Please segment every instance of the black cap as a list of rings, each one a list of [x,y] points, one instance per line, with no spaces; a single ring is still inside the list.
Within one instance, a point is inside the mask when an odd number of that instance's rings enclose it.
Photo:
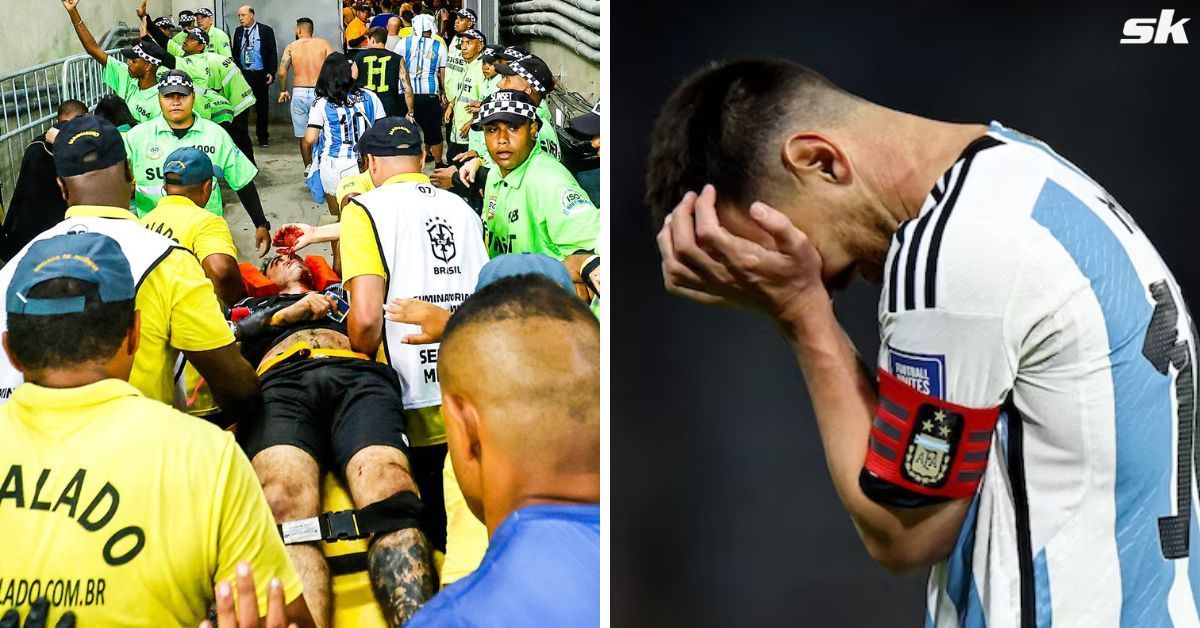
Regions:
[[[457,16],[471,20],[473,24],[477,22],[478,19],[475,11],[471,9],[467,8],[460,8],[456,13]]]
[[[553,90],[555,83],[553,75],[546,63],[539,57],[531,55],[524,58],[496,66],[496,71],[503,75],[515,75],[524,78],[537,91],[542,94],[546,94]]]
[[[178,15],[178,19],[181,25],[186,24],[193,23],[195,20],[195,15],[193,11],[189,10],[181,10]]]
[[[495,58],[499,60],[509,62],[529,57],[532,54],[520,46],[510,45],[495,54]]]
[[[419,126],[403,117],[394,116],[381,119],[375,122],[359,139],[359,149],[362,154],[380,157],[403,156],[419,156],[423,148],[423,136]]]
[[[186,72],[181,70],[171,70],[161,75],[158,85],[159,94],[164,95],[177,94],[188,95],[194,93],[195,87],[190,75]]]
[[[486,37],[483,33],[473,28],[470,28],[459,34],[460,37],[467,39],[471,39],[481,41],[486,45],[487,42]]]
[[[172,20],[169,16],[162,16],[164,17],[157,18],[154,22],[155,25],[161,28],[174,28],[174,24]]]
[[[54,163],[58,176],[65,178],[105,169],[125,161],[127,157],[124,144],[120,133],[112,123],[96,115],[88,114],[69,121],[63,125],[56,140],[54,150]]]
[[[121,54],[127,59],[140,58],[156,66],[163,66],[168,56],[165,50],[149,39],[145,39],[137,42],[132,46],[121,49]]]
[[[569,128],[580,135],[587,137],[594,137],[600,135],[601,129],[600,104],[598,101],[590,112],[571,118],[568,123]]]
[[[206,46],[211,42],[208,34],[203,29],[198,27],[195,27],[190,29],[186,29],[186,39],[194,39]]]
[[[477,131],[482,131],[486,123],[501,121],[517,124],[538,121],[537,109],[529,95],[522,91],[510,90],[500,90],[488,96],[482,103],[478,114],[472,128]]]
[[[195,13],[197,16],[212,17],[216,17],[212,10],[206,7],[203,7],[196,10]]]
[[[497,59],[499,54],[503,48],[497,45],[486,45],[481,54],[481,59],[487,63],[494,63]]]

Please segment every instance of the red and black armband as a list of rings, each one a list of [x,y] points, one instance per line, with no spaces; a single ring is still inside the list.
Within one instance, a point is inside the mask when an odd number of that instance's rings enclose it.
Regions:
[[[948,500],[972,497],[983,475],[1000,407],[978,409],[956,405],[922,393],[887,372],[879,370],[879,402],[872,425],[865,467],[860,475],[860,487],[875,502],[904,507],[917,507]]]

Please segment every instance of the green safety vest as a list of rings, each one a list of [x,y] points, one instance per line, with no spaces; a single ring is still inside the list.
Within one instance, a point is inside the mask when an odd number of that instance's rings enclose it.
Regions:
[[[160,117],[136,126],[124,135],[126,152],[130,160],[136,183],[134,206],[139,218],[155,208],[163,194],[163,168],[167,157],[179,147],[196,146],[210,158],[215,172],[212,195],[204,209],[219,216],[223,215],[222,197],[217,179],[222,178],[235,190],[240,190],[251,182],[258,173],[258,169],[235,145],[226,131],[216,124],[198,117],[183,138],[177,138],[164,117]]]
[[[569,171],[554,158],[537,147],[527,160],[505,177],[497,167],[489,171],[484,193],[484,221],[489,254],[493,257],[503,254],[528,252],[545,254],[560,260],[579,251],[593,251],[597,250],[601,215]]]

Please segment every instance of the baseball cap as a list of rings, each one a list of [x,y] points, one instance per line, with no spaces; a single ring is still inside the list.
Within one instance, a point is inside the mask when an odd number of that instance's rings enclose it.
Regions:
[[[207,8],[201,8],[194,11],[197,16],[211,17],[215,17],[215,16],[212,10]]]
[[[538,121],[537,108],[525,92],[513,90],[500,90],[488,96],[482,103],[476,120],[471,127],[477,131],[483,130],[484,125],[490,122],[501,121],[517,124],[533,121]]]
[[[212,162],[204,152],[194,147],[181,147],[172,152],[167,158],[163,167],[164,179],[165,183],[173,185],[193,185],[214,179],[214,172]]]
[[[128,301],[135,299],[135,285],[128,261],[117,242],[109,236],[92,232],[78,232],[59,235],[32,243],[16,267],[6,294],[6,311],[11,314],[36,315],[60,315],[84,312],[87,300],[82,296],[47,298],[32,298],[28,296],[29,290],[46,281],[61,278],[71,278],[95,284],[101,303]]]
[[[136,42],[133,46],[125,47],[120,50],[121,54],[127,59],[140,58],[156,66],[163,66],[168,53],[152,41],[144,40]]]
[[[485,35],[481,32],[473,28],[472,28],[460,33],[460,36],[464,38],[469,39],[477,40],[482,42],[486,45],[487,41]]]
[[[571,118],[568,122],[569,128],[581,135],[585,136],[594,137],[600,134],[601,129],[600,110],[600,104],[598,101],[590,112]]]
[[[206,46],[210,43],[210,39],[207,33],[202,28],[196,27],[195,28],[185,29],[187,34],[186,38],[190,39],[194,39],[200,42]]]
[[[495,55],[496,59],[509,62],[525,58],[532,54],[520,46],[511,45],[506,47],[505,47]]]
[[[92,114],[87,114],[69,121],[62,126],[55,144],[54,155],[54,164],[58,176],[65,178],[105,169],[125,161],[127,157],[121,134],[111,122]]]
[[[374,155],[378,157],[403,156],[416,156],[421,154],[423,143],[423,137],[419,126],[403,117],[394,116],[384,118],[375,122],[361,137],[359,141],[359,150],[366,155]]]
[[[173,28],[174,24],[169,16],[162,16],[164,17],[157,18],[154,22],[155,25],[161,28]]]
[[[193,23],[195,20],[195,13],[189,10],[184,10],[179,12],[178,16],[178,20],[181,25]]]
[[[532,55],[497,66],[496,71],[503,75],[517,75],[528,81],[535,90],[542,94],[549,93],[554,87],[555,83],[553,75],[546,63],[540,58]]]
[[[466,18],[472,21],[472,23],[476,23],[478,18],[474,10],[467,8],[462,8],[456,11],[456,16]]]
[[[506,277],[531,274],[544,276],[552,280],[573,295],[575,291],[574,284],[570,275],[563,263],[549,256],[538,253],[517,253],[497,256],[485,264],[480,270],[477,281],[476,292]]]
[[[158,85],[159,94],[164,95],[177,94],[188,95],[194,93],[195,89],[190,76],[185,72],[181,70],[171,70],[163,74]]]
[[[502,51],[502,47],[497,45],[486,45],[481,54],[482,60],[487,63],[494,63],[497,59],[497,55]]]

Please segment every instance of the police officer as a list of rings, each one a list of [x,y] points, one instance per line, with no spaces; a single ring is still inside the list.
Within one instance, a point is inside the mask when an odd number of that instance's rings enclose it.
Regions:
[[[209,37],[210,41],[209,50],[217,54],[232,58],[232,49],[229,36],[222,30],[215,27],[215,15],[211,9],[207,8],[200,8],[195,11],[196,19],[196,25],[204,31]]]
[[[161,116],[161,110],[158,105],[156,92],[157,74],[165,68],[174,68],[173,57],[151,40],[140,40],[120,51],[127,61],[123,62],[108,55],[95,39],[83,21],[77,9],[79,0],[62,0],[75,29],[78,38],[87,53],[103,66],[102,81],[126,102],[135,120],[142,122]],[[233,113],[228,101],[216,93],[206,91],[197,98],[196,111],[199,116],[219,122],[233,119]]]
[[[476,127],[483,130],[489,153],[497,166],[488,172],[484,190],[484,206],[483,217],[490,256],[524,252],[542,253],[563,261],[578,282],[583,264],[597,251],[600,222],[599,211],[566,168],[541,148],[537,139],[541,120],[537,113],[537,106],[526,93],[512,90],[500,90],[486,99],[481,107]]]
[[[159,85],[159,100],[163,116],[137,126],[124,136],[127,150],[137,184],[134,202],[139,218],[154,209],[163,193],[163,160],[180,146],[194,146],[208,154],[214,165],[221,169],[223,178],[236,191],[256,227],[255,241],[260,255],[266,255],[270,242],[270,225],[264,216],[260,199],[252,181],[259,171],[236,146],[228,134],[219,126],[194,115],[195,91],[193,82],[185,72],[173,70],[164,75]],[[204,208],[217,215],[224,214],[219,188],[214,184],[213,194]]]

